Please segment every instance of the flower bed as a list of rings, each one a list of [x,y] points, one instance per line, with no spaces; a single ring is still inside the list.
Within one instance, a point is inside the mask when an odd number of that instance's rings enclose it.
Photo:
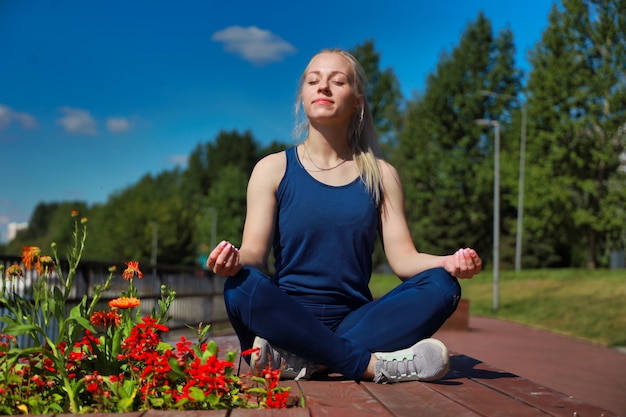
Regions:
[[[168,309],[177,294],[162,285],[159,303],[146,317],[140,314],[140,300],[133,282],[143,277],[137,261],[127,262],[121,278],[127,281],[129,288],[108,303],[108,309],[97,310],[102,293],[110,288],[117,272],[115,267],[110,267],[108,278],[94,289],[93,298],[84,296],[79,304],[67,311],[66,305],[84,248],[87,235],[87,220],[74,211],[70,214],[75,218],[73,235],[74,243],[68,254],[68,270],[66,274],[61,270],[55,244],[51,244],[52,256],[44,255],[37,246],[23,247],[22,265],[0,266],[1,283],[0,302],[11,313],[0,318],[0,414],[16,414],[105,413],[143,411],[150,409],[171,410],[195,410],[245,408],[285,408],[290,389],[279,386],[280,370],[264,369],[260,377],[234,374],[235,352],[228,352],[220,360],[218,346],[207,338],[209,326],[200,326],[197,330],[197,341],[193,343],[183,337],[173,346],[161,340],[160,334],[168,331]],[[38,278],[33,282],[32,297],[22,296],[15,291],[16,282],[24,276],[24,270],[36,270]],[[19,348],[18,337],[27,337],[34,343],[34,347]],[[58,277],[59,284],[52,284],[52,274]]]

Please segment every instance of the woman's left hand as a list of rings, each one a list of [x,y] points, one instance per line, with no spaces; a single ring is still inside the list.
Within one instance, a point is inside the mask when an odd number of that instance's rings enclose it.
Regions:
[[[207,267],[215,273],[224,276],[231,276],[236,274],[242,267],[239,257],[239,252],[237,248],[229,242],[225,241],[221,241],[209,255],[207,261]]]
[[[452,255],[448,256],[444,261],[444,269],[452,275],[458,278],[469,279],[480,272],[482,267],[482,261],[476,251],[470,248],[461,248]]]

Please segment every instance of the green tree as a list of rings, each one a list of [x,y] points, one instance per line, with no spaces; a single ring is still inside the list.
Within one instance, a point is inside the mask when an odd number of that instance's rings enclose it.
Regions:
[[[246,205],[245,200],[247,181],[257,161],[264,155],[284,149],[285,145],[275,141],[269,144],[267,148],[261,149],[251,133],[247,131],[242,134],[236,131],[226,132],[222,130],[214,140],[197,146],[190,156],[188,168],[184,175],[184,187],[188,200],[193,205],[194,219],[190,226],[193,231],[198,255],[204,255],[211,249],[214,215],[218,220],[215,238],[218,242],[225,239],[234,242],[240,242]],[[244,199],[237,197],[243,192]],[[226,189],[232,186],[232,190]]]
[[[282,151],[288,148],[290,145],[286,143],[274,140],[268,144],[263,148],[261,150],[258,156],[258,159],[262,159],[261,158],[270,154]]]
[[[86,250],[86,257],[93,259],[120,261],[136,260],[146,265],[150,265],[153,255],[153,236],[157,233],[156,255],[158,264],[194,264],[196,253],[193,240],[193,230],[191,226],[193,214],[179,190],[181,179],[180,170],[162,172],[156,176],[147,174],[136,184],[112,196],[103,208],[94,212],[94,218],[90,220],[91,232],[90,244]]]
[[[387,151],[394,146],[398,130],[400,126],[401,116],[400,110],[402,106],[403,99],[398,80],[392,68],[380,69],[380,54],[375,49],[375,45],[373,40],[369,40],[361,44],[356,46],[351,52],[362,65],[367,77],[368,87],[366,93],[368,101],[370,105],[374,123],[381,138],[383,151]]]
[[[188,167],[184,174],[185,189],[190,196],[202,196],[207,194],[217,176],[222,168],[228,165],[234,165],[239,167],[245,172],[251,173],[252,169],[260,156],[258,146],[250,130],[243,133],[234,130],[229,132],[221,131],[214,140],[196,146],[188,159]]]
[[[183,173],[181,192],[195,214],[195,221],[201,221],[204,211],[205,198],[212,186],[215,179],[226,165],[234,165],[239,167],[245,172],[251,173],[254,166],[260,156],[258,145],[251,132],[247,131],[243,133],[234,130],[229,132],[225,131],[220,131],[215,139],[202,144],[198,144],[189,156],[187,169]]]
[[[521,88],[521,72],[515,68],[513,56],[515,51],[512,34],[508,28],[494,37],[490,22],[481,13],[465,30],[458,46],[449,53],[443,53],[434,73],[429,75],[424,93],[409,102],[400,135],[396,163],[403,181],[406,197],[407,219],[419,250],[437,253],[449,253],[460,246],[473,246],[486,258],[492,246],[493,156],[493,132],[476,125],[476,119],[502,120],[502,166],[508,166],[506,157],[517,149],[518,136],[511,134],[507,118],[511,116],[510,103],[491,99],[480,94],[484,90],[517,95]],[[502,181],[502,195],[518,191],[510,188],[515,181]],[[502,209],[504,218],[515,209],[504,203]],[[503,198],[503,203],[511,200]]]
[[[60,253],[65,253],[64,250],[72,244],[72,240],[73,220],[70,215],[73,210],[77,210],[80,216],[90,217],[90,210],[85,202],[79,201],[68,201],[64,202],[39,203],[35,208],[28,223],[28,228],[18,232],[14,240],[8,243],[6,253],[14,255],[21,255],[22,250],[22,246],[38,246],[45,252],[49,252],[51,243],[56,243]]]
[[[217,229],[218,241],[223,240],[227,240],[240,247],[246,207],[246,193],[249,174],[236,165],[228,165],[222,169],[213,186],[206,197],[206,206],[212,207],[216,210],[217,218]]]
[[[626,147],[624,128],[626,121],[626,16],[626,0],[564,0],[561,8],[554,6],[549,16],[549,24],[531,56],[533,68],[528,84],[530,141],[528,149],[529,159],[534,162],[529,166],[529,230],[534,240],[559,249],[555,255],[559,265],[573,264],[596,268],[600,254],[618,246],[615,236],[623,236],[625,219],[623,210],[616,209],[615,202],[624,201],[626,184],[619,157],[624,154]]]
[[[246,205],[245,198],[248,177],[257,161],[265,155],[285,149],[288,145],[274,141],[261,150],[250,132],[240,133],[234,131],[219,133],[215,140],[197,146],[190,155],[188,166],[185,170],[164,171],[157,175],[147,174],[136,183],[109,197],[106,203],[89,207],[83,202],[42,203],[37,206],[29,223],[29,228],[21,232],[6,248],[6,254],[20,255],[22,245],[36,245],[45,250],[54,240],[61,249],[71,243],[70,211],[76,209],[89,220],[89,243],[86,248],[85,259],[118,262],[137,260],[147,267],[155,254],[159,265],[172,264],[191,265],[197,263],[199,254],[206,253],[212,234],[211,208],[215,208],[219,218],[216,240],[226,239],[240,243]],[[156,247],[152,246],[156,236]]]

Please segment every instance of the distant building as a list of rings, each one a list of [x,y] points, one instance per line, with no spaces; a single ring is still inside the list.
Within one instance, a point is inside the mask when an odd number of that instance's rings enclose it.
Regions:
[[[23,230],[28,228],[28,223],[26,222],[16,223],[18,222],[11,222],[7,224],[7,241],[10,242],[14,239],[19,231]]]

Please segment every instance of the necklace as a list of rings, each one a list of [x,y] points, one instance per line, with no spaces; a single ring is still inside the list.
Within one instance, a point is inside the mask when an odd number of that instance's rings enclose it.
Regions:
[[[317,170],[319,170],[315,172],[324,171],[329,171],[334,169],[340,166],[346,162],[347,160],[342,158],[340,162],[335,165],[331,167],[325,168],[319,167],[312,159],[305,141],[303,144],[307,156],[310,161]]]

